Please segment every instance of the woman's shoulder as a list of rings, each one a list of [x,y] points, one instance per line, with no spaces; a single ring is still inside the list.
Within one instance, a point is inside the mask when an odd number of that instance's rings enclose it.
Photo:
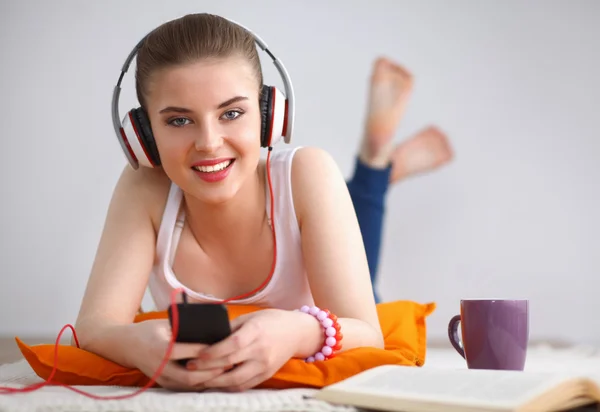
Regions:
[[[300,146],[290,150],[294,150],[294,163],[303,162],[319,161],[332,162],[335,166],[336,164],[329,152],[322,148],[314,146]]]
[[[330,153],[323,149],[318,147],[298,147],[295,151],[291,168],[291,174],[292,184],[299,188],[309,188],[313,184],[319,184],[319,182],[326,182],[330,179],[338,179],[341,175],[341,170]]]
[[[294,155],[290,173],[293,199],[295,207],[298,213],[300,219],[302,214],[310,205],[319,204],[322,196],[336,195],[341,190],[346,190],[344,178],[338,165],[330,153],[323,149],[318,147],[301,147],[296,150]]]
[[[270,169],[288,181],[292,188],[302,191],[307,188],[317,180],[328,176],[323,176],[322,173],[333,174],[339,173],[338,167],[331,155],[323,149],[318,147],[302,146],[287,148],[273,152]],[[263,161],[261,167],[265,170],[267,163]]]
[[[163,212],[171,185],[171,181],[161,168],[154,169],[142,167],[136,170],[126,165],[121,173],[116,189],[125,195],[129,202],[136,204],[146,211],[156,229],[159,227]]]

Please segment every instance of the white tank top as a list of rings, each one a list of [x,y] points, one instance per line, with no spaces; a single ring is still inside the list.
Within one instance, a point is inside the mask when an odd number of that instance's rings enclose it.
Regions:
[[[290,148],[272,152],[270,162],[274,198],[275,221],[270,220],[276,232],[277,255],[274,273],[268,285],[255,294],[243,299],[231,301],[227,304],[242,304],[290,310],[297,309],[304,305],[313,305],[314,301],[310,289],[303,260],[300,233],[292,196],[291,177],[291,169],[293,157],[298,148]],[[195,301],[213,303],[222,301],[225,297],[217,297],[193,290],[180,283],[172,269],[179,239],[185,218],[184,209],[180,207],[183,196],[180,188],[172,182],[158,234],[156,248],[156,259],[149,280],[149,291],[155,306],[155,310],[165,311],[170,304],[171,291],[175,288],[182,288],[188,296]],[[270,194],[267,186],[267,215],[271,220],[270,205]],[[198,268],[199,277],[203,268]]]

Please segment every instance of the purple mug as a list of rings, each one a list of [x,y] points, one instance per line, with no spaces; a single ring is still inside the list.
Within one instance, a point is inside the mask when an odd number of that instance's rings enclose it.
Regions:
[[[467,299],[460,302],[460,314],[453,317],[450,321],[448,327],[448,334],[450,342],[455,349],[466,361],[469,369],[524,370],[529,336],[529,300],[481,299]],[[461,339],[457,336],[459,322],[461,327]]]

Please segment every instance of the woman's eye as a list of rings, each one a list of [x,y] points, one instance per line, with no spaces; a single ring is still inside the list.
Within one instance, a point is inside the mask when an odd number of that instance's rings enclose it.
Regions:
[[[239,110],[231,110],[224,113],[223,116],[226,120],[233,120],[235,119],[242,114]]]
[[[174,118],[168,122],[168,124],[177,127],[181,127],[185,125],[188,120],[189,119],[183,118]]]

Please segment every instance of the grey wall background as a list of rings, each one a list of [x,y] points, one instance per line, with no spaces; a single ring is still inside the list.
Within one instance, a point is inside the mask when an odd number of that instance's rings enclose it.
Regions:
[[[100,2],[4,0],[0,5],[0,62],[1,214],[0,335],[55,336],[64,324],[74,322],[98,242],[112,190],[125,160],[111,128],[109,103],[124,58],[139,39],[158,24],[189,12],[206,11],[225,15],[258,32],[287,67],[293,79],[297,98],[296,145],[319,145],[332,153],[347,176],[351,171],[361,132],[371,61],[382,53],[406,65],[416,76],[415,92],[399,133],[398,141],[432,122],[448,132],[457,155],[454,163],[438,172],[407,181],[390,191],[380,282],[383,298],[438,302],[438,309],[429,319],[429,337],[445,339],[447,320],[458,311],[459,299],[472,297],[527,298],[531,300],[531,338],[600,344],[600,259],[598,235],[600,228],[600,134],[598,124],[600,109],[600,3],[596,1],[315,1],[111,1]],[[125,81],[121,112],[136,105],[131,70]],[[271,63],[266,69],[267,81],[282,86]]]

